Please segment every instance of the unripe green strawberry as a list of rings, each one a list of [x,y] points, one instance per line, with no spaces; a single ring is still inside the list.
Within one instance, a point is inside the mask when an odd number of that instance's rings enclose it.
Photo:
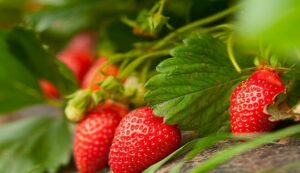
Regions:
[[[236,134],[245,133],[262,132],[266,132],[272,130],[276,126],[277,122],[271,122],[269,119],[270,115],[263,112],[266,105],[273,103],[275,97],[279,94],[285,91],[285,87],[282,81],[276,71],[271,69],[258,69],[255,73],[236,87],[232,94],[231,98],[230,111],[231,127],[232,133]]]

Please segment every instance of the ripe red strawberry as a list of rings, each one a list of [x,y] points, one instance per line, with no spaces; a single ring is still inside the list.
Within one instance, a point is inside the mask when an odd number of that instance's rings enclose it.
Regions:
[[[282,81],[276,71],[271,69],[259,69],[251,76],[236,87],[231,97],[230,114],[231,123],[231,127],[232,133],[237,134],[241,133],[264,132],[272,130],[276,126],[277,122],[272,122],[267,119],[271,116],[263,112],[265,106],[269,104],[273,103],[275,97],[280,93],[285,91],[285,87]]]
[[[59,97],[59,92],[55,86],[53,84],[46,80],[42,79],[40,79],[39,82],[39,84],[45,96],[49,98],[53,98],[55,99]]]
[[[77,34],[71,39],[66,48],[66,49],[78,51],[90,50],[94,49],[95,44],[96,40],[95,33],[85,31],[87,32],[81,32]]]
[[[79,52],[71,50],[67,50],[62,52],[58,55],[58,59],[68,66],[80,82],[82,80],[85,74],[89,68],[92,63],[93,57],[92,53],[88,51],[83,51]]]
[[[129,111],[129,109],[127,105],[111,100],[106,100],[103,104],[99,104],[96,108],[93,109],[96,110],[109,108],[118,113],[118,114],[122,119]]]
[[[111,148],[109,158],[109,164],[111,168],[114,173],[139,173],[153,164],[162,159],[168,155],[179,147],[180,143],[181,136],[180,131],[177,126],[167,125],[163,123],[163,119],[159,117],[154,116],[152,109],[148,107],[144,107],[135,110],[126,115],[121,121],[116,131],[114,139]]]
[[[93,39],[93,35],[90,33],[79,33],[73,38],[71,40],[64,50],[58,54],[58,59],[67,65],[72,71],[79,81],[81,81],[91,65],[93,61],[94,52],[93,47],[94,40]]]
[[[90,112],[88,116],[78,124],[75,131],[74,150],[74,154],[76,165],[80,173],[95,173],[102,169],[107,164],[109,151],[113,138],[116,129],[119,123],[120,119],[119,115],[114,111],[108,108]]]
[[[116,76],[118,75],[118,69],[116,65],[112,64],[105,67],[99,71],[98,70],[107,62],[107,58],[101,57],[102,58],[98,58],[86,74],[81,84],[82,89],[83,88],[87,88],[91,85],[92,85],[92,89],[95,91],[99,90],[101,88],[96,84],[98,83],[105,80],[109,75]],[[103,74],[104,73],[106,74]]]

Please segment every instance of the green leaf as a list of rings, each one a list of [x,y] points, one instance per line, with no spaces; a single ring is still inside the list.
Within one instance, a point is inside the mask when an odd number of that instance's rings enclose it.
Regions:
[[[37,38],[35,34],[31,31],[20,27],[16,27],[9,33],[7,38],[10,48],[11,52],[13,52],[16,58],[30,70],[34,74],[36,78],[41,79],[46,79],[52,82],[62,93],[67,95],[71,93],[77,89],[77,83],[75,78],[71,71],[64,65],[60,62],[44,48]]]
[[[58,119],[51,117],[47,117],[35,117],[11,123],[1,127],[0,130],[0,172],[13,173],[41,172],[56,172],[60,166],[67,164],[69,162],[71,153],[71,136],[66,123],[63,119]]]
[[[43,102],[43,95],[40,90],[37,82],[34,76],[24,65],[19,62],[9,50],[9,46],[6,41],[6,33],[0,30],[0,84],[1,82],[0,89],[0,113],[3,113],[15,110],[16,109],[33,104]]]
[[[300,37],[299,33],[300,27],[299,23],[300,13],[300,2],[297,0],[263,0],[265,1],[257,0],[249,0],[241,2],[241,8],[237,16],[237,23],[236,21],[237,30],[242,40],[249,41],[246,43],[252,43],[257,44],[258,41],[273,45],[277,48],[290,50],[295,48],[295,46],[300,47]]]
[[[220,165],[237,155],[255,148],[262,145],[269,143],[275,140],[293,135],[300,133],[300,125],[294,125],[294,126],[286,128],[285,129],[258,137],[248,142],[242,143],[217,153],[207,160],[197,166],[190,171],[190,173],[199,173],[199,172],[203,173],[207,172]]]
[[[225,44],[221,41],[212,37],[207,34],[201,34],[188,39],[184,40],[184,45],[176,48],[171,51],[173,58],[166,59],[157,66],[157,70],[159,74],[153,77],[147,82],[146,87],[149,91],[145,94],[145,100],[150,102],[154,109],[155,114],[159,116],[163,116],[166,123],[171,124],[179,124],[183,130],[197,130],[202,135],[206,135],[218,131],[225,121],[228,120],[228,111],[231,92],[236,84],[247,77],[247,75],[237,73],[234,69],[227,55]]]

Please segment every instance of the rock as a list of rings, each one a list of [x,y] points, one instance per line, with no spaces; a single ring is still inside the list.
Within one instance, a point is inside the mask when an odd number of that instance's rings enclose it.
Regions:
[[[296,140],[291,140],[293,141],[283,142],[286,144],[275,143],[277,144],[268,144],[255,149],[240,155],[236,156],[232,159],[224,164],[218,167],[210,172],[217,173],[251,173],[255,172],[264,173],[300,173],[300,141]],[[183,173],[187,172],[191,169],[210,157],[217,152],[235,144],[236,143],[228,141],[226,142],[221,142],[199,154],[196,157],[184,164],[180,171]],[[164,173],[169,172],[170,169],[180,162],[181,158],[176,159],[167,164],[157,171],[157,173]]]

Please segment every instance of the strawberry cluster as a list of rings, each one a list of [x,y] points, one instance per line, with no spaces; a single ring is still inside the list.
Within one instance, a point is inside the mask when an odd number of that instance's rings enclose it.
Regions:
[[[78,80],[82,89],[74,94],[73,98],[69,102],[65,110],[67,118],[72,121],[78,122],[75,132],[74,145],[74,155],[77,168],[82,173],[96,173],[108,165],[114,173],[137,173],[141,172],[153,164],[159,161],[174,151],[180,146],[181,134],[177,125],[168,125],[164,123],[163,118],[154,114],[152,108],[148,107],[142,107],[135,109],[130,112],[128,103],[105,98],[103,95],[98,96],[104,88],[105,81],[109,80],[115,81],[119,73],[118,65],[112,64],[107,64],[108,60],[103,57],[96,59],[93,52],[91,35],[84,33],[77,36],[73,39],[63,52],[59,53],[59,60],[63,62],[71,69]],[[251,76],[236,87],[231,95],[230,112],[231,129],[233,134],[243,134],[265,132],[270,131],[278,124],[269,120],[270,115],[264,111],[266,106],[273,103],[276,96],[285,91],[285,86],[276,70],[264,67],[265,68],[258,68]],[[49,82],[45,80],[40,80],[40,84],[46,96],[53,98],[59,98],[59,91]],[[93,94],[98,97],[97,102],[91,98]],[[121,82],[122,87],[127,85],[126,80]],[[127,83],[132,83],[130,76],[129,78]]]
[[[117,77],[119,70],[117,66],[113,64],[106,64],[108,61],[105,57],[95,58],[92,47],[92,38],[90,33],[81,33],[73,38],[63,51],[58,55],[58,59],[67,65],[77,78],[82,89],[72,95],[65,110],[66,115],[69,120],[77,122],[74,139],[74,157],[77,169],[82,173],[96,173],[105,167],[108,163],[114,173],[123,173],[127,172],[134,173],[142,172],[145,169],[168,155],[180,146],[181,134],[179,128],[175,125],[166,125],[161,118],[155,115],[150,107],[142,107],[129,112],[129,108],[128,104],[104,98],[100,98],[98,102],[92,99],[93,96],[100,93],[103,89],[100,84],[110,77]],[[59,91],[48,80],[40,80],[40,85],[46,96],[50,98],[59,98]],[[132,85],[132,78],[128,77],[128,82],[123,83],[125,87]]]

